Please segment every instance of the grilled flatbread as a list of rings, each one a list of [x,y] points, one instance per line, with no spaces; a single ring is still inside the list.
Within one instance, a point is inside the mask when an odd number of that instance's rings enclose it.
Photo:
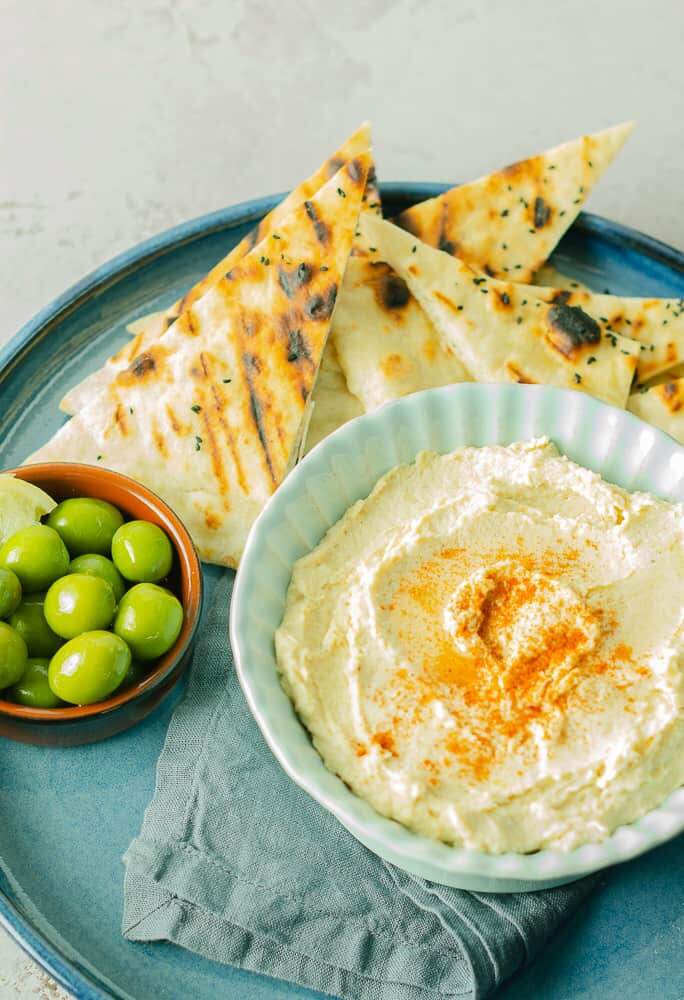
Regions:
[[[521,289],[527,294],[547,301],[581,308],[593,317],[601,322],[606,332],[620,334],[639,343],[636,376],[639,383],[643,383],[662,372],[666,372],[678,363],[684,361],[684,299],[648,299],[625,297],[596,293],[586,290],[546,288],[534,285],[520,285]]]
[[[500,171],[452,189],[439,196],[407,209],[394,220],[398,225],[429,245],[461,258],[487,275],[513,281],[530,281],[534,272],[544,264],[561,237],[576,218],[592,188],[622,146],[633,129],[631,122],[566,143],[537,156],[513,164]]]
[[[679,442],[684,444],[684,378],[680,377],[661,383],[646,391],[638,391],[629,397],[627,408],[635,415],[659,428],[669,434]]]
[[[515,382],[540,383],[579,389],[617,406],[625,407],[636,366],[639,344],[612,332],[580,308],[536,299],[515,283],[497,281],[483,276],[458,259],[426,245],[407,232],[385,221],[368,216],[359,221],[370,244],[377,248],[377,256],[388,263],[406,282],[414,296],[474,379],[483,382]]]
[[[335,345],[349,390],[360,400],[367,413],[388,401],[427,388],[470,380],[467,372],[452,349],[442,338],[409,290],[405,282],[384,263],[352,257],[349,262],[342,293],[334,321],[331,342]]]
[[[298,454],[307,408],[327,338],[338,291],[347,264],[369,168],[369,157],[363,155],[348,162],[320,191],[279,222],[277,232],[272,232],[180,316],[167,333],[141,354],[30,459],[96,462],[134,477],[164,497],[185,522],[203,559],[230,566],[237,565],[251,524]]]
[[[115,374],[128,366],[136,356],[142,352],[169,328],[184,307],[189,306],[215,284],[256,244],[276,229],[283,218],[317,192],[345,163],[362,154],[370,156],[371,134],[367,121],[312,175],[300,184],[281,202],[244,238],[179,300],[166,310],[149,314],[134,321],[128,329],[134,336],[132,341],[107,360],[104,366],[71,388],[60,402],[60,409],[70,415],[79,411],[104,387],[109,384]],[[364,211],[381,214],[381,202],[372,158],[362,202]],[[360,240],[355,240],[360,254],[365,252]]]

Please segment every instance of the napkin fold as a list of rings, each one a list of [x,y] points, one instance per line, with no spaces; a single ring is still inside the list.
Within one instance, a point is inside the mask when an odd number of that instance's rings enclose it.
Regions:
[[[234,574],[227,572],[219,580],[194,659],[187,694],[173,716],[158,766],[156,789],[139,834],[125,854],[123,934],[131,941],[169,941],[213,959],[352,1000],[430,1000],[438,997],[483,998],[530,960],[591,889],[592,879],[537,893],[487,894],[451,889],[407,874],[376,857],[285,775],[266,745],[244,699],[233,666],[227,636],[227,615]]]

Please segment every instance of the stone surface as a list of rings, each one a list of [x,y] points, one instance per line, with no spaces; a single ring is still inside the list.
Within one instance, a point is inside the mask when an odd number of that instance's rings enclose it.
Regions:
[[[647,8],[630,0],[577,0],[571,5],[535,0],[358,0],[343,4],[322,0],[120,0],[115,4],[70,0],[58,5],[48,0],[0,0],[0,135],[3,141],[0,162],[0,344],[60,291],[117,252],[175,223],[233,202],[287,188],[307,174],[365,117],[373,121],[379,174],[383,179],[464,180],[564,140],[633,117],[639,128],[590,200],[589,208],[682,247],[684,204],[680,157],[684,149],[684,119],[677,111],[684,81],[681,42],[684,14],[673,0],[651,0]],[[29,964],[0,930],[0,998],[58,997],[55,987]]]

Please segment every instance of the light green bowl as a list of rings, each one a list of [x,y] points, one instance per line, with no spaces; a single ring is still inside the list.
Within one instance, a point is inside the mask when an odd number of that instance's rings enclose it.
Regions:
[[[626,412],[607,406],[581,393],[540,386],[464,384],[411,395],[353,421],[319,444],[287,479],[267,505],[252,529],[236,580],[231,609],[231,640],[241,685],[263,735],[286,772],[374,853],[412,873],[449,886],[499,892],[539,889],[563,883],[633,857],[684,831],[684,789],[677,790],[659,807],[632,824],[620,828],[601,843],[584,845],[571,851],[545,850],[532,854],[493,854],[453,847],[425,838],[378,814],[325,767],[279,682],[274,652],[274,634],[281,620],[293,563],[311,550],[353,502],[368,495],[380,477],[398,464],[410,462],[423,450],[446,452],[463,445],[505,444],[546,435],[572,460],[600,473],[604,478],[630,490],[645,490],[672,501],[684,501],[684,447]]]

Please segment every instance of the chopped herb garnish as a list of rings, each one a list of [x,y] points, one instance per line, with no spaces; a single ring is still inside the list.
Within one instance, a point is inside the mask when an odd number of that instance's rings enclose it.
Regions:
[[[651,344],[649,349],[652,353],[655,349],[655,345]]]
[[[326,265],[321,265],[320,270],[321,271],[328,271],[329,269],[330,268]]]
[[[518,316],[516,319],[516,322],[518,325],[522,323],[523,321],[523,320],[522,316]]]
[[[567,211],[563,210],[559,212],[559,216],[562,217],[567,213],[565,212]]]
[[[202,442],[202,438],[199,436],[195,436],[195,450],[198,451],[201,449]]]
[[[511,185],[510,184],[506,186],[508,187],[507,188],[510,193],[513,189]]]
[[[504,250],[508,249],[508,245],[506,243],[502,243],[501,246]]]
[[[103,457],[101,454],[98,454],[96,458],[97,461],[101,461]]]
[[[344,198],[346,197],[346,193],[345,192],[342,188],[338,187],[337,192],[340,197]]]
[[[578,198],[574,200],[573,199],[573,204],[580,204],[581,200],[582,199]]]
[[[589,356],[587,359],[587,364],[589,365],[595,363],[598,359],[594,356]]]
[[[570,287],[574,288],[578,288],[579,287],[579,283],[575,282],[570,282]]]
[[[579,186],[579,192],[581,195],[584,191],[584,187],[583,186]]]
[[[132,415],[134,413],[134,409],[131,405],[129,408],[129,413]]]
[[[556,165],[555,164],[551,164],[547,166],[549,170],[554,170],[556,169]]]
[[[582,381],[582,377],[579,373],[575,372],[574,375],[574,379],[577,384],[580,384]]]
[[[479,285],[485,282],[486,281],[486,277],[482,277],[478,278],[473,278],[473,283],[477,285]]]
[[[513,266],[515,267],[513,268],[518,269],[522,269],[522,265],[521,264],[517,264]]]
[[[501,217],[506,217],[509,215],[509,211],[508,209],[504,209],[500,214],[501,214]]]
[[[272,235],[274,239],[280,240],[281,238],[280,234],[274,233]]]
[[[527,299],[523,299],[521,304],[524,306],[525,305],[526,305],[528,300]]]
[[[200,413],[202,408],[199,404],[194,404],[191,406],[191,410],[195,413]]]
[[[412,253],[416,253],[417,249],[417,245],[413,245],[411,252]]]
[[[536,229],[532,228],[531,228],[527,231],[532,234],[536,234]]]
[[[231,383],[232,379],[230,378],[224,378],[223,381],[224,385],[225,384]]]
[[[268,266],[270,263],[270,259],[266,256],[261,255],[263,256],[260,256],[260,261],[263,265]]]
[[[666,318],[662,323],[663,326],[668,324],[668,320]]]
[[[458,305],[457,307],[458,311],[462,311],[464,307],[462,306],[464,305]]]
[[[628,356],[632,353],[630,351],[625,349],[621,349],[621,353]]]
[[[482,294],[488,294],[488,289],[481,288],[480,290]]]
[[[588,160],[588,166],[591,168],[593,168],[593,162],[590,160]]]

